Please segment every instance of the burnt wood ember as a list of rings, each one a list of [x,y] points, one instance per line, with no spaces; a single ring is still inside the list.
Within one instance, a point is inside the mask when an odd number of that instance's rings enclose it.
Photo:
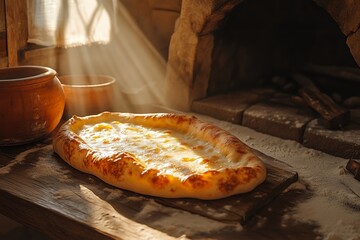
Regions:
[[[352,173],[355,176],[355,180],[356,179],[360,181],[360,162],[355,160],[350,159],[347,164],[346,167],[347,170]]]
[[[326,94],[320,91],[316,86],[310,79],[303,75],[299,74],[294,74],[293,78],[301,87],[299,90],[299,94],[310,107],[318,113],[319,113],[324,120],[326,126],[331,129],[338,129],[348,124],[350,119],[350,111],[337,104]]]
[[[346,80],[357,83],[360,83],[360,69],[358,68],[347,67],[333,66],[323,66],[313,65],[309,65],[303,68],[306,72],[313,73],[320,75]]]

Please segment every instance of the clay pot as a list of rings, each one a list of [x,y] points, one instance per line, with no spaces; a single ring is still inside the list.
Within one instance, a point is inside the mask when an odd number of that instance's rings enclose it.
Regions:
[[[15,145],[27,143],[40,139],[50,134],[56,127],[60,121],[63,113],[65,102],[64,93],[60,82],[56,76],[57,73],[53,69],[41,66],[20,66],[0,69],[0,145]]]
[[[59,76],[60,81],[62,84],[64,90],[66,102],[65,107],[64,116],[68,118],[74,115],[80,116],[84,116],[96,114],[106,111],[112,111],[115,97],[114,94],[115,84],[116,80],[113,77],[105,75],[67,75],[65,76]]]

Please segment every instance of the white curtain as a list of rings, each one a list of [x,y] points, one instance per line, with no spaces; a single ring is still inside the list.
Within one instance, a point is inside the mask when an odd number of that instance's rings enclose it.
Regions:
[[[40,45],[47,46],[67,47],[92,44],[93,43],[100,43],[105,44],[110,41],[111,33],[111,21],[113,12],[111,6],[113,0],[27,0],[28,8],[28,42]]]

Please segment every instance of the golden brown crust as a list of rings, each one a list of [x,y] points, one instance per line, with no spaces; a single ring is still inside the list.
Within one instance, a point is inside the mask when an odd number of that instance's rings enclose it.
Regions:
[[[182,114],[134,114],[105,112],[98,115],[83,117],[74,116],[61,126],[53,141],[54,151],[65,161],[78,170],[92,174],[112,185],[121,188],[144,194],[156,196],[173,198],[178,197],[186,197],[204,199],[216,199],[250,191],[264,181],[266,176],[266,169],[262,161],[253,154],[250,149],[237,138],[225,131],[211,124],[204,122],[193,116]],[[161,173],[160,169],[150,169],[135,155],[126,151],[105,155],[89,146],[77,133],[84,125],[106,122],[118,121],[122,123],[129,123],[143,126],[149,128],[163,128],[193,136],[207,142],[226,156],[227,161],[240,164],[235,168],[229,168],[224,162],[224,167],[219,169],[212,169],[199,173],[191,174],[183,178],[168,174]],[[204,159],[202,163],[206,165],[209,159]]]

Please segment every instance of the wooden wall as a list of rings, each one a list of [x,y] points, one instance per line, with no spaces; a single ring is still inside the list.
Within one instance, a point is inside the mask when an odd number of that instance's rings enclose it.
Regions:
[[[0,66],[10,66],[30,64],[37,64],[51,67],[60,72],[68,73],[70,71],[66,63],[69,56],[68,52],[75,56],[85,51],[89,53],[90,57],[90,61],[98,61],[98,52],[107,47],[105,46],[98,46],[62,49],[50,47],[41,47],[35,45],[27,44],[27,27],[26,4],[21,0],[0,0]],[[175,22],[179,15],[181,6],[181,0],[119,0],[119,5],[125,7],[141,30],[155,48],[165,60],[167,59],[169,43],[172,34],[174,30]],[[86,71],[86,67],[79,62],[78,71]],[[7,26],[7,32],[1,32],[1,26],[5,26],[5,22]],[[96,69],[89,69],[95,72]]]
[[[6,45],[6,33],[5,14],[5,0],[0,0],[0,59],[6,58],[7,54]],[[0,62],[0,66],[2,65]],[[0,61],[1,63],[1,59]]]
[[[152,43],[165,59],[167,59],[168,53],[169,44],[171,36],[174,31],[175,23],[180,14],[182,0],[121,0],[121,2],[128,10],[139,26]]]

